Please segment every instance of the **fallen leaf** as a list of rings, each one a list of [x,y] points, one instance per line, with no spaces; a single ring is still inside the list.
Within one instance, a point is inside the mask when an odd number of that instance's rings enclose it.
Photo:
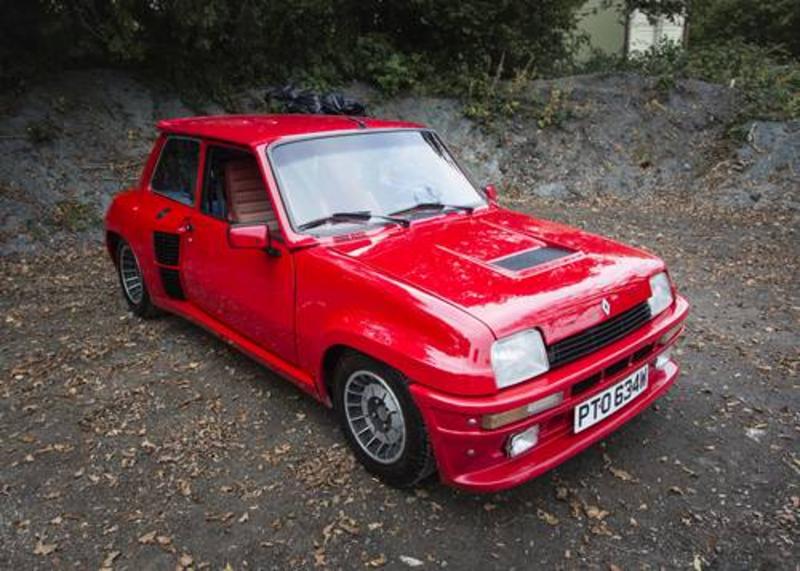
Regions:
[[[537,516],[543,521],[549,525],[554,526],[559,525],[559,519],[554,515],[541,509],[537,509]]]
[[[339,528],[343,530],[352,535],[357,535],[360,531],[359,527],[352,521],[343,520],[338,523]]]
[[[576,498],[572,498],[569,503],[571,515],[575,518],[579,518],[581,514],[583,508],[581,502]]]
[[[381,553],[379,556],[375,557],[367,562],[368,566],[375,568],[381,567],[385,565],[387,561],[385,556]]]
[[[601,521],[610,514],[608,511],[600,509],[599,507],[593,505],[589,505],[584,508],[587,517]]]
[[[610,472],[617,478],[623,481],[635,481],[635,478],[628,472],[622,469],[617,468],[613,467],[609,467]]]
[[[183,497],[187,497],[191,495],[192,491],[190,482],[186,480],[182,479],[178,481],[179,491]]]
[[[102,569],[108,569],[112,568],[113,562],[118,558],[121,553],[120,551],[112,551],[107,555],[102,564]]]
[[[315,566],[321,567],[326,566],[326,556],[324,548],[318,548],[314,553]]]
[[[138,538],[138,542],[141,544],[151,544],[155,543],[156,531],[152,531],[143,535]]]
[[[608,536],[612,536],[613,534],[605,521],[599,521],[590,526],[590,532],[595,535]]]
[[[416,558],[404,555],[401,555],[399,558],[401,562],[405,564],[406,566],[414,568],[423,566],[424,562]]]
[[[33,552],[34,554],[39,555],[46,556],[54,552],[58,547],[56,543],[51,544],[47,544],[39,540],[36,545]]]

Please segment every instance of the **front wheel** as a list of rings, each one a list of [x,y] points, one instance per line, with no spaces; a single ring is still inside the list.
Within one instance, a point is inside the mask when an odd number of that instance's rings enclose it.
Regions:
[[[152,303],[136,256],[129,244],[121,239],[117,248],[116,263],[123,295],[131,311],[137,316],[147,318],[156,316],[159,312]]]
[[[367,470],[388,484],[397,487],[413,487],[435,471],[435,461],[422,417],[407,388],[407,380],[397,371],[364,355],[353,353],[341,359],[336,369],[334,384],[334,404],[340,424],[350,447]]]

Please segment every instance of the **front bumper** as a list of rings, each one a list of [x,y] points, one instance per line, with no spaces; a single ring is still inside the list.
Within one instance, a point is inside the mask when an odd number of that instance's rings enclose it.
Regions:
[[[637,399],[598,424],[577,434],[573,432],[573,411],[576,405],[608,387],[646,363],[654,364],[657,356],[672,346],[680,335],[690,305],[685,299],[679,296],[672,307],[632,334],[588,356],[550,372],[537,379],[486,397],[460,397],[438,392],[419,385],[411,385],[411,392],[424,418],[434,450],[441,479],[447,483],[477,492],[494,492],[519,485],[555,467],[614,431],[637,415],[668,390],[679,373],[679,366],[671,360],[660,368],[650,367],[648,387]],[[481,429],[481,417],[520,407],[559,391],[563,391],[565,400],[557,407],[497,429]],[[515,458],[509,458],[504,451],[509,436],[535,424],[539,424],[539,441],[533,449]],[[675,332],[663,343],[659,342],[667,332]]]

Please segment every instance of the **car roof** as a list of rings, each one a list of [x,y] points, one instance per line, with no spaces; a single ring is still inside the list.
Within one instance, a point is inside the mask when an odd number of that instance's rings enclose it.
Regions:
[[[356,131],[366,129],[407,128],[421,128],[422,125],[410,122],[360,117],[329,115],[279,115],[225,115],[192,117],[162,120],[157,125],[158,129],[166,133],[213,139],[242,145],[253,146],[274,141],[284,137],[339,131]]]

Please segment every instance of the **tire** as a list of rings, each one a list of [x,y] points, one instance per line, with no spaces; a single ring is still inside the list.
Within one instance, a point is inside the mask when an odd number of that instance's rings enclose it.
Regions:
[[[136,256],[129,244],[125,240],[120,240],[117,248],[115,260],[123,296],[130,310],[140,318],[151,318],[158,315],[159,311],[152,303]]]
[[[408,380],[397,371],[362,354],[350,353],[341,358],[335,370],[333,388],[334,405],[340,426],[351,449],[367,471],[393,487],[404,488],[413,487],[435,472],[435,461],[426,429],[422,417],[407,388]]]

